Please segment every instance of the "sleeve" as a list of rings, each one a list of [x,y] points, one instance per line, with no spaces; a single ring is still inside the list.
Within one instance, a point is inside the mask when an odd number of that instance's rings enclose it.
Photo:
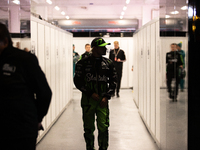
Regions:
[[[41,69],[39,65],[38,60],[36,56],[31,54],[30,57],[31,55],[30,59],[28,59],[26,64],[28,72],[29,80],[30,83],[34,93],[35,93],[36,97],[36,105],[38,118],[38,122],[42,122],[43,117],[47,114],[51,100],[52,96],[52,92],[50,88],[46,79],[45,75]]]
[[[123,51],[122,50],[122,54],[120,59],[122,60],[126,60],[125,52]]]
[[[109,87],[107,91],[103,96],[104,97],[108,97],[106,98],[111,99],[111,95],[114,94],[116,88],[117,80],[117,73],[115,68],[113,62],[110,63],[109,78]]]
[[[183,64],[183,58],[181,54],[179,54],[178,61],[178,66],[184,65]]]
[[[168,58],[168,52],[166,55],[166,64],[168,64],[169,63]]]
[[[109,57],[110,60],[111,58],[111,54],[112,50],[110,50]]]
[[[77,89],[78,89],[83,93],[87,95],[88,97],[92,97],[91,96],[94,92],[88,87],[87,87],[84,77],[85,77],[84,68],[83,61],[79,61],[76,65],[75,70],[74,83]]]

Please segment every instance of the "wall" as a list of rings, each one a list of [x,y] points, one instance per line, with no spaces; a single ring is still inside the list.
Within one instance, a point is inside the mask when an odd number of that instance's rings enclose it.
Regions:
[[[159,67],[161,61],[160,58],[160,48],[159,25],[159,20],[155,19],[142,27],[135,33],[133,37],[134,47],[133,62],[134,66],[133,77],[133,97],[135,102],[139,109],[139,113],[150,133],[156,142],[159,147],[160,143],[160,80],[158,80],[160,76],[160,71]]]
[[[67,105],[71,102],[72,98],[73,87],[72,66],[72,34],[67,32],[44,21],[38,19],[32,16],[31,17],[31,51],[37,55],[40,65],[45,74],[53,93],[52,99],[48,113],[44,119],[42,123],[45,130],[39,132],[38,141],[45,135],[50,128],[55,122],[65,109]]]
[[[29,38],[12,38],[14,48],[15,46],[16,48],[16,43],[19,42],[20,42],[20,49],[24,50],[22,49],[27,48],[30,50],[31,48],[31,39]]]
[[[110,43],[112,44],[107,46],[108,50],[106,55],[105,57],[109,58],[109,51],[114,48],[114,46],[113,42],[115,41],[119,41],[120,48],[125,51],[125,53],[127,61],[123,63],[123,74],[121,84],[121,88],[128,88],[132,87],[132,83],[133,77],[132,79],[133,74],[132,70],[131,72],[133,61],[133,54],[134,50],[133,45],[133,38],[131,37],[107,37],[103,38],[105,41]],[[85,44],[91,44],[91,41],[95,38],[89,37],[85,38],[73,38],[73,44],[75,44],[75,51],[79,53],[79,55],[83,54],[85,51]]]

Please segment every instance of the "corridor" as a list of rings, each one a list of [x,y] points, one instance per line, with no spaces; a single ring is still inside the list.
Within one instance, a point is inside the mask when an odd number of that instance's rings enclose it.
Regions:
[[[120,98],[115,98],[111,99],[109,104],[110,110],[109,146],[108,150],[158,150],[156,143],[153,140],[147,130],[141,119],[137,108],[134,103],[132,96],[132,90],[121,90]],[[80,104],[81,93],[77,90],[74,90],[73,95],[73,100],[59,119],[46,135],[37,145],[37,150],[85,150],[85,142],[83,136],[83,131],[82,114]],[[98,143],[95,139],[95,148],[98,149]],[[95,129],[95,138],[97,139],[97,134],[99,133]]]

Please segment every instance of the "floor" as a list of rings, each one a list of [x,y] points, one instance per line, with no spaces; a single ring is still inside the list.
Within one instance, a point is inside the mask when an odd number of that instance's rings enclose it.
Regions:
[[[108,150],[159,150],[156,144],[151,137],[143,123],[138,112],[138,110],[133,101],[132,96],[132,90],[121,90],[120,95],[120,99],[115,97],[111,100],[109,105],[110,107],[110,122],[109,135],[110,133],[109,142],[109,146]],[[74,90],[74,97],[73,101],[49,132],[37,146],[37,150],[85,150],[85,142],[83,136],[83,129],[82,116],[80,104],[81,93],[77,90]],[[95,146],[97,150],[98,148],[97,140],[95,140]],[[98,133],[96,129],[95,134],[96,138]]]
[[[177,102],[173,102],[168,98],[168,94],[167,89],[161,89],[161,136],[161,149],[164,150],[187,150],[187,123],[188,123],[187,119],[187,115],[188,109],[187,111],[188,106],[187,95],[187,89],[184,90],[184,92],[179,92],[177,100],[179,100]]]

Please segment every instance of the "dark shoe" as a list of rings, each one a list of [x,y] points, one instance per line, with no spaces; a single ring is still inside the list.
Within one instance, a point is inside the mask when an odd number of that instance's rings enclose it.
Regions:
[[[118,93],[117,95],[118,99],[120,97]]]
[[[115,95],[116,94],[112,94],[111,97],[114,97]]]
[[[99,150],[107,150],[107,148],[101,148],[100,146]]]
[[[181,92],[184,92],[184,89],[181,89]]]

